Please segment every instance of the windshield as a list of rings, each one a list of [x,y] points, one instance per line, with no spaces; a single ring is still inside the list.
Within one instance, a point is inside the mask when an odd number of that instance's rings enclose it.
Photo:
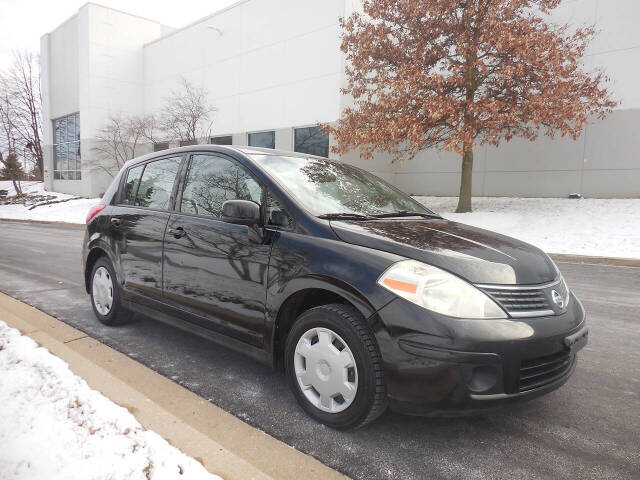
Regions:
[[[421,214],[434,214],[420,204],[374,175],[346,164],[322,159],[268,155],[254,155],[253,157],[285,190],[314,215],[349,214],[368,216],[398,212],[415,212]]]

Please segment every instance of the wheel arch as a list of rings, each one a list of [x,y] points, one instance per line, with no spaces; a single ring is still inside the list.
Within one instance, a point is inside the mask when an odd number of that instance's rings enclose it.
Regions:
[[[90,289],[91,273],[96,262],[100,257],[107,257],[111,263],[116,273],[117,281],[120,274],[118,266],[110,252],[110,249],[100,242],[98,242],[90,246],[85,263],[84,275],[85,289],[87,293],[90,293]]]
[[[365,319],[369,320],[376,312],[375,307],[367,300],[365,296],[347,283],[337,279],[320,277],[306,277],[290,282],[281,296],[281,301],[269,310],[277,312],[273,316],[272,325],[270,332],[271,350],[274,367],[279,369],[283,367],[283,362],[286,339],[289,332],[296,319],[305,311],[318,306],[336,303],[344,303],[352,306],[362,314]]]

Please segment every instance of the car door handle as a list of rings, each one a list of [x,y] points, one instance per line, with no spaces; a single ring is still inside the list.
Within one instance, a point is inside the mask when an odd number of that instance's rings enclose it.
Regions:
[[[172,235],[176,238],[180,238],[184,237],[187,233],[184,229],[183,227],[178,227],[175,229],[169,229],[168,233]]]
[[[112,225],[116,227],[120,226],[122,223],[122,219],[117,217],[112,217],[110,221],[111,221]]]

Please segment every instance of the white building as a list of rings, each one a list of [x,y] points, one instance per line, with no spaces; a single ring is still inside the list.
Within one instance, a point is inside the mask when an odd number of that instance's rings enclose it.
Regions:
[[[345,100],[339,90],[345,83],[343,54],[339,49],[339,18],[358,8],[359,0],[245,0],[176,31],[150,20],[90,3],[41,40],[42,83],[45,151],[45,181],[48,189],[94,197],[105,189],[111,179],[98,165],[94,138],[110,115],[158,113],[171,91],[178,88],[181,77],[206,88],[216,109],[210,141],[269,146],[284,150],[305,150],[300,140],[315,132],[307,127],[339,119]],[[474,195],[564,196],[574,192],[603,197],[640,196],[640,91],[637,87],[640,70],[640,30],[635,26],[640,15],[640,3],[636,0],[567,0],[556,15],[577,23],[595,23],[601,32],[586,56],[586,66],[603,66],[614,81],[613,89],[621,104],[608,119],[589,125],[578,140],[543,138],[533,143],[515,140],[498,148],[482,147],[476,150],[474,170]],[[427,150],[410,162],[392,163],[383,154],[368,162],[352,154],[341,157],[380,175],[411,194],[457,195],[461,160],[455,154]],[[317,135],[315,149],[326,150],[330,140]]]

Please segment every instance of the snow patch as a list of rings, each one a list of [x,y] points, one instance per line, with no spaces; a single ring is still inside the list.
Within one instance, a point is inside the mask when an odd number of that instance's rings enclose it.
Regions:
[[[436,197],[416,196],[414,198],[447,219],[493,231],[525,241],[551,253],[627,258],[640,258],[640,199],[583,199],[482,197],[472,199],[473,213],[455,214],[458,197]]]
[[[72,373],[65,362],[51,354],[32,340],[0,320],[0,457],[0,478],[18,480],[26,479],[69,480],[162,480],[175,479],[220,480],[220,477],[208,473],[201,464],[174,448],[153,431],[145,430],[130,413],[87,385],[85,381]]]
[[[84,224],[88,210],[99,202],[99,198],[87,199],[83,198],[77,199],[72,195],[55,192],[44,191],[44,182],[21,182],[23,194],[32,195],[45,195],[54,197],[48,200],[55,201],[66,200],[62,202],[49,205],[42,205],[30,210],[28,206],[18,204],[0,205],[0,219],[35,220],[61,222],[79,224]],[[15,196],[16,192],[11,181],[0,181],[0,190],[8,190],[8,197]]]

